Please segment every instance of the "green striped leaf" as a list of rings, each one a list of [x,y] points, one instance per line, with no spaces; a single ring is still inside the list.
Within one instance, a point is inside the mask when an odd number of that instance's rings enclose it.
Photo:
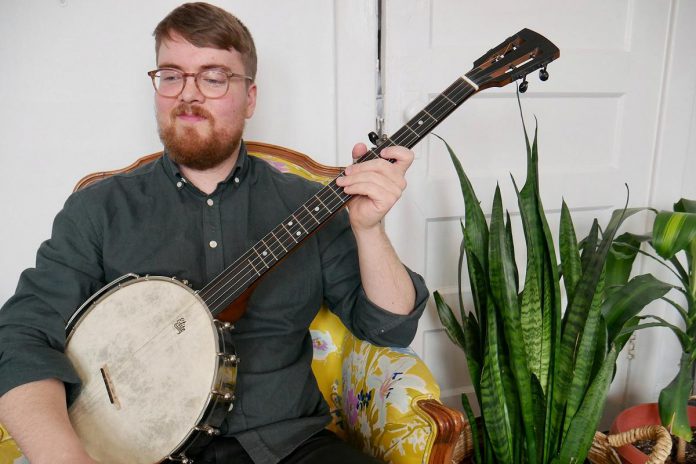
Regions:
[[[562,463],[583,463],[590,447],[603,410],[618,353],[613,346],[603,363],[601,368],[588,390],[577,413],[571,419],[570,427],[564,437],[557,462]]]
[[[582,268],[575,231],[570,212],[565,201],[562,201],[561,216],[559,238],[559,247],[563,276],[567,296],[569,301],[572,300],[577,283],[582,273]]]
[[[679,371],[670,384],[662,390],[659,396],[659,410],[662,423],[672,434],[681,438],[688,442],[691,441],[692,435],[687,412],[687,407],[688,401],[693,385],[691,353],[685,351],[682,354]]]
[[[661,281],[650,274],[636,276],[626,284],[609,295],[602,305],[602,310],[607,326],[609,342],[612,343],[614,339],[621,331],[628,320],[639,313],[649,303],[663,296],[674,287]]]
[[[537,379],[543,379],[543,385],[540,380],[542,391],[546,391],[547,372],[543,370],[545,366],[542,362],[542,331],[543,327],[541,310],[542,308],[540,290],[536,273],[536,267],[528,262],[525,284],[522,294],[520,310],[520,316],[523,336],[525,344],[525,348],[530,371],[535,375]]]
[[[497,318],[494,313],[488,316],[487,331],[487,341],[481,378],[481,397],[482,413],[488,437],[497,460],[504,464],[513,463],[513,452],[512,448],[513,436],[511,422],[503,379],[502,369],[500,363],[500,355],[498,335]]]
[[[668,212],[659,212],[656,217],[653,226],[653,246],[659,255],[665,259],[669,259],[682,250],[688,249],[696,238],[696,213]]]
[[[434,291],[434,297],[439,318],[447,334],[451,341],[464,350],[466,345],[463,330],[459,323],[456,319],[451,309],[444,300],[438,291]]]
[[[597,249],[585,248],[582,259],[584,260],[583,274],[577,285],[574,297],[565,313],[561,339],[557,352],[558,357],[555,361],[555,368],[553,390],[552,394],[553,401],[550,424],[551,430],[551,443],[560,443],[562,430],[562,425],[569,389],[569,385],[573,376],[574,365],[581,335],[585,325],[605,262],[607,254],[618,228],[624,220],[639,211],[639,209],[628,209],[621,211],[615,211]]]
[[[527,458],[529,462],[534,462],[536,458],[536,443],[533,404],[530,381],[530,375],[527,363],[527,357],[521,331],[519,305],[515,283],[515,272],[513,268],[513,262],[507,242],[504,222],[501,195],[497,186],[494,198],[490,229],[489,254],[489,278],[492,295],[496,305],[501,312],[507,344],[510,355],[510,365],[519,397],[520,408],[524,429]]]
[[[474,456],[474,464],[483,464],[480,446],[477,445],[482,442],[480,442],[479,433],[479,429],[477,425],[477,422],[467,395],[465,394],[461,394],[461,399],[462,405],[469,423],[470,428],[472,436],[472,441],[474,444],[473,448]]]
[[[641,243],[651,240],[650,236],[625,233],[616,238],[610,249],[607,259],[606,270],[606,287],[610,294],[616,288],[628,282],[633,265],[641,244]]]
[[[604,273],[600,278],[581,338],[580,345],[576,355],[574,369],[574,373],[568,395],[566,410],[566,418],[571,418],[575,415],[581,404],[585,396],[587,388],[591,381],[591,377],[596,351],[599,334],[601,328],[601,306],[603,298],[604,282]],[[564,421],[564,435],[570,426],[570,420]],[[604,355],[601,359],[603,362]]]

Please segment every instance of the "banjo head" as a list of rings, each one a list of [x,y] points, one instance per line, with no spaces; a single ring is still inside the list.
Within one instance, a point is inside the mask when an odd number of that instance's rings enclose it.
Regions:
[[[237,368],[218,354],[224,350],[224,342],[208,308],[198,295],[184,285],[174,280],[160,277],[146,277],[130,281],[115,288],[100,298],[81,315],[68,337],[66,353],[82,381],[82,389],[68,412],[73,426],[89,454],[99,462],[119,464],[150,464],[160,462],[179,450],[198,433],[195,426],[202,425],[215,401],[212,391],[233,394]],[[224,406],[226,410],[232,408],[229,399]]]

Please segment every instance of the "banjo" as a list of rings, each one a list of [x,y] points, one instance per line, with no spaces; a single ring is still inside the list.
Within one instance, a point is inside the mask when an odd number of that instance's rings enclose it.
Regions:
[[[93,458],[106,464],[150,464],[162,462],[193,463],[186,454],[208,444],[233,406],[238,361],[229,329],[244,313],[247,300],[259,279],[323,225],[352,198],[336,184],[335,178],[198,292],[174,278],[127,274],[98,291],[73,314],[66,327],[67,341],[65,352],[82,380],[81,390],[68,411],[71,422],[87,451]],[[376,146],[355,162],[377,159],[383,148],[399,145],[411,148],[466,100],[479,91],[491,87],[501,87],[522,78],[519,90],[523,93],[527,87],[526,75],[539,68],[541,81],[548,79],[547,64],[559,57],[559,49],[544,37],[528,29],[523,29],[480,57],[469,72],[460,77],[392,136],[380,138],[373,132],[369,138]]]

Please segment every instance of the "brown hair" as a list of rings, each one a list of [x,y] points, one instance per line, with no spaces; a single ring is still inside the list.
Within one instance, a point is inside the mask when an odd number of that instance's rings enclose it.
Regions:
[[[163,40],[172,39],[173,34],[179,34],[186,40],[197,47],[210,47],[224,50],[235,49],[241,54],[246,73],[255,80],[257,69],[257,60],[256,51],[253,39],[247,27],[235,16],[223,9],[203,2],[183,4],[172,11],[158,24],[153,33],[157,55]]]

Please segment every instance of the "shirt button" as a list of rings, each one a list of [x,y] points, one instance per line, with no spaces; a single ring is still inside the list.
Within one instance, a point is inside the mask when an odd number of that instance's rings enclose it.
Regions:
[[[209,242],[209,246],[212,248],[216,248],[218,245],[218,244],[215,240]]]
[[[207,199],[207,203],[209,206],[213,206],[214,205],[214,201],[211,199]]]
[[[176,185],[178,188],[182,188],[183,187],[183,183],[180,181],[179,182],[178,181]]]

